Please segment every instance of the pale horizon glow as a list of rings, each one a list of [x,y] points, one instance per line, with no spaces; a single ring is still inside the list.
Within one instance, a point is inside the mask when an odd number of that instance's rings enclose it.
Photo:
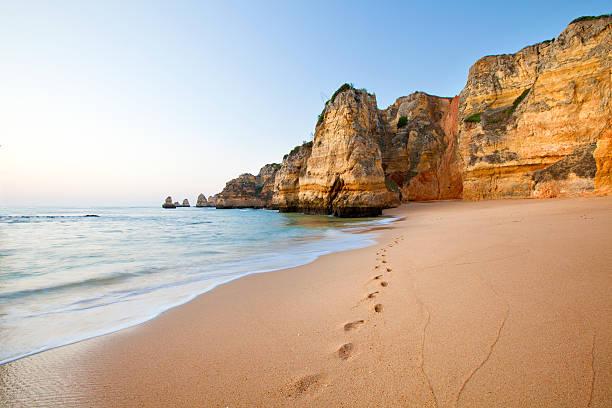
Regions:
[[[248,171],[255,174],[265,163],[278,162],[294,146],[310,138],[324,100],[344,81],[376,93],[379,107],[386,107],[399,97],[418,90],[445,96],[457,95],[464,85],[469,67],[483,55],[506,53],[558,35],[574,17],[610,13],[607,1],[561,2],[517,2],[495,9],[490,2],[439,2],[423,5],[394,2],[220,2],[41,2],[25,1],[0,4],[0,185],[0,206],[29,206],[160,205],[168,194],[177,202],[187,197],[193,205],[198,194],[213,195],[222,189],[226,181]]]

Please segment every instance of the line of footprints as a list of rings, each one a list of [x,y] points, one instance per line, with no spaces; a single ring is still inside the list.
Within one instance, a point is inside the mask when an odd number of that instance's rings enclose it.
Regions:
[[[375,285],[379,288],[369,293],[360,303],[364,302],[368,302],[369,306],[373,304],[372,309],[375,313],[383,313],[383,304],[376,302],[377,298],[381,293],[389,284],[387,280],[392,271],[387,258],[387,248],[391,248],[399,243],[400,240],[403,240],[403,236],[395,238],[385,247],[376,252],[377,260],[374,270],[377,274],[368,282]],[[351,341],[342,345],[337,352],[338,357],[343,360],[347,360],[355,350],[355,346]],[[344,325],[344,331],[349,332],[358,328],[367,322],[362,319],[349,322]]]

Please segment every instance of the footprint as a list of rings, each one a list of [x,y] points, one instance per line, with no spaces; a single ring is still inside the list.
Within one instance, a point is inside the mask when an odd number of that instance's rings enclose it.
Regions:
[[[358,320],[344,324],[344,331],[350,331],[354,329],[356,329],[361,325],[365,323],[365,321],[363,320]]]
[[[288,386],[286,393],[287,397],[292,398],[297,398],[310,391],[320,388],[322,380],[324,379],[324,374],[313,374],[311,375],[307,375],[298,379],[293,383]]]
[[[372,299],[376,297],[376,295],[380,292],[376,291],[374,292],[373,292],[367,295],[367,297],[368,299]]]
[[[392,270],[392,268],[388,268],[387,266],[386,270],[387,272],[391,272]]]
[[[354,347],[353,343],[346,343],[339,348],[337,352],[338,353],[338,357],[344,360],[348,359],[354,351]]]
[[[383,281],[379,284],[383,287],[387,287],[388,286],[388,282],[384,281]]]
[[[375,268],[375,269],[379,269],[380,265],[376,265]]]
[[[372,279],[377,280],[381,278],[382,278],[383,275],[378,275],[376,276]]]
[[[383,263],[387,263],[387,261],[383,259],[381,262]]]
[[[383,311],[383,305],[381,304],[376,304],[374,307],[375,312],[378,312],[379,313]]]

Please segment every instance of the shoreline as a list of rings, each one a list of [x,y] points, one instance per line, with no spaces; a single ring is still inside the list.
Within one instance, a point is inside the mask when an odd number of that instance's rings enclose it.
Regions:
[[[376,245],[324,255],[306,265],[243,277],[221,285],[138,326],[37,354],[0,366],[0,401],[10,406],[26,406],[42,401],[51,405],[74,406],[184,405],[217,406],[400,406],[575,406],[588,402],[593,406],[605,406],[612,401],[612,329],[608,323],[612,315],[609,232],[612,225],[612,200],[608,198],[415,203],[385,212],[402,218],[380,232]]]
[[[93,334],[87,334],[73,340],[59,344],[48,345],[27,353],[13,357],[4,360],[0,360],[0,366],[55,349],[72,345],[82,342],[109,335],[144,324],[175,308],[182,306],[207,293],[221,286],[250,275],[274,272],[290,269],[306,265],[316,261],[319,257],[331,254],[364,248],[375,244],[375,237],[372,237],[371,242],[365,241],[358,244],[345,242],[334,244],[339,245],[330,251],[321,251],[308,258],[300,259],[297,257],[293,257],[294,260],[281,266],[271,268],[239,273],[214,284],[203,291],[191,294],[181,301],[167,305],[160,306],[157,311],[141,319],[133,321],[107,329],[102,330]],[[362,222],[358,222],[353,226],[347,226],[341,229],[345,234],[367,234],[388,228],[387,226],[399,219],[391,216],[381,217]],[[249,210],[258,210],[253,208],[249,208]],[[355,244],[358,248],[352,248]],[[323,241],[322,237],[318,240]],[[186,206],[183,208],[190,208]]]

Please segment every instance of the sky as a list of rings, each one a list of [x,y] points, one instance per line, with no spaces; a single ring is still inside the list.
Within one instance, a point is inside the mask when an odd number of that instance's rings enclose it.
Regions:
[[[574,17],[611,13],[609,1],[429,1],[425,2],[357,1],[16,1],[0,1],[0,206],[89,206],[160,205],[166,196],[194,201],[200,192],[210,196],[220,191],[228,180],[244,172],[256,173],[264,163],[279,162],[292,147],[310,138],[325,100],[345,81],[375,92],[380,109],[386,107],[398,97],[419,90],[442,96],[457,95],[465,84],[469,67],[481,56],[514,52],[525,46],[557,36]]]

